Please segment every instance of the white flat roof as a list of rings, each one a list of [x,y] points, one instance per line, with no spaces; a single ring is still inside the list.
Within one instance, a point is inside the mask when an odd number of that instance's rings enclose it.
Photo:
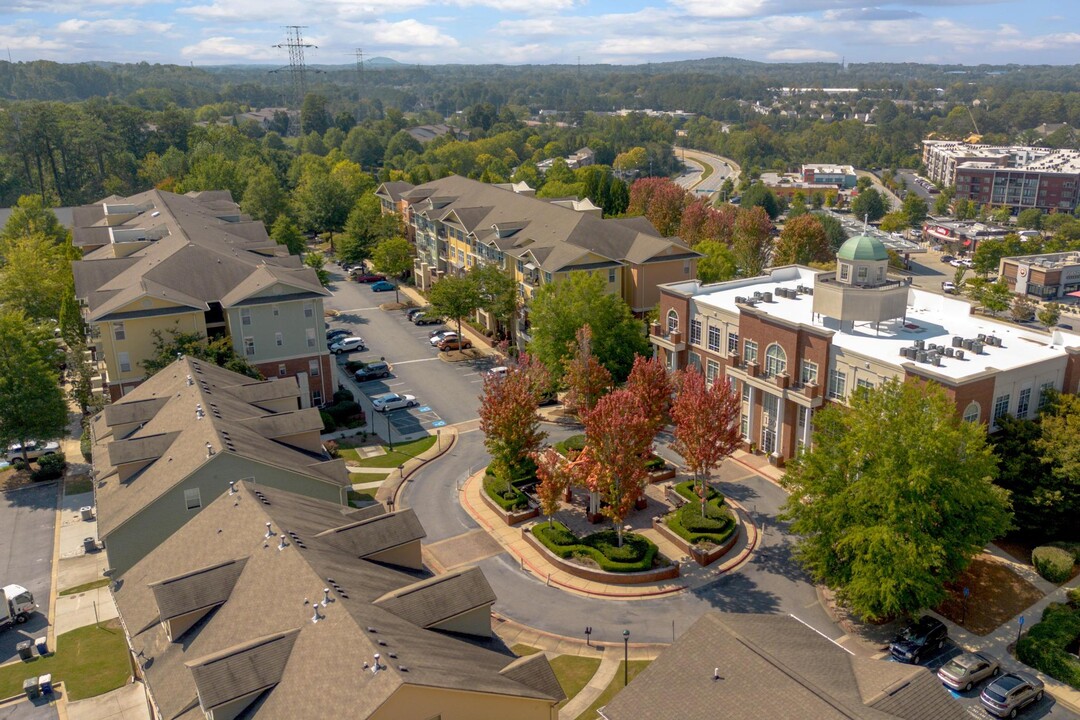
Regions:
[[[757,302],[756,310],[786,321],[833,331],[832,342],[838,348],[899,367],[909,362],[946,377],[959,380],[991,370],[1007,371],[1031,364],[1065,356],[1067,346],[1080,347],[1080,336],[1058,331],[1052,335],[1014,325],[997,322],[986,316],[969,314],[970,306],[966,301],[909,287],[907,318],[883,322],[876,330],[872,322],[857,322],[851,334],[825,325],[822,318],[813,316],[813,296],[800,294],[797,299],[778,297],[774,291],[781,287],[793,289],[800,285],[812,287],[818,271],[802,267],[791,266],[777,269],[769,276],[702,287],[704,291],[694,296],[695,303],[737,313],[736,296],[752,296],[754,291],[773,292],[772,303]],[[942,356],[940,366],[916,362],[900,356],[900,349],[918,340],[950,347],[954,336],[975,339],[979,334],[992,335],[1002,338],[1002,347],[985,346],[980,356],[965,350],[964,361]],[[687,284],[679,284],[672,287],[688,290]]]

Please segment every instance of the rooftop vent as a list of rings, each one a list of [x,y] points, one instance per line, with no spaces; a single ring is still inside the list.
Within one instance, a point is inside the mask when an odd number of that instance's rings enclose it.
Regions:
[[[312,624],[319,622],[323,617],[319,611],[319,605],[315,604],[313,608],[313,614],[311,620]]]
[[[207,452],[207,456],[208,458],[214,455],[216,453],[215,452],[210,442],[206,442],[205,445]]]
[[[273,531],[272,526],[270,522],[266,522],[266,526],[267,530],[265,537],[268,539],[273,537],[275,533]]]
[[[281,533],[280,538],[280,542],[278,548],[279,551],[284,550],[288,545],[286,541],[286,535]]]

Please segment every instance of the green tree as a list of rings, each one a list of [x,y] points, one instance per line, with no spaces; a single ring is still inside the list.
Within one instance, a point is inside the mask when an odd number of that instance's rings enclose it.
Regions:
[[[1021,228],[1037,230],[1041,229],[1045,216],[1040,210],[1033,208],[1028,208],[1018,213],[1016,223]]]
[[[71,239],[71,234],[59,221],[53,211],[44,203],[39,195],[24,195],[19,198],[0,233],[0,246],[6,246],[18,239],[40,235],[55,245],[61,245]]]
[[[305,232],[336,232],[342,228],[354,201],[349,195],[346,186],[322,163],[310,163],[302,171],[297,185],[292,194],[292,202],[293,212],[301,229]]]
[[[825,232],[830,247],[834,255],[848,238],[848,236],[840,220],[830,213],[826,212],[815,213],[815,215],[821,223]]]
[[[762,183],[758,182],[753,184],[742,194],[741,204],[742,208],[762,207],[767,214],[770,220],[774,220],[780,215],[780,204],[774,192]]]
[[[169,366],[181,356],[188,356],[214,363],[219,366],[255,379],[264,379],[259,371],[238,354],[230,337],[225,335],[209,340],[198,333],[186,333],[173,328],[164,332],[155,329],[151,331],[154,341],[154,352],[150,357],[140,362],[148,378]]]
[[[399,237],[393,237],[382,240],[374,249],[372,253],[372,263],[377,270],[386,274],[394,280],[395,292],[395,302],[400,302],[398,286],[402,275],[413,268],[413,250],[411,245],[406,239]]]
[[[253,218],[267,224],[273,223],[284,210],[286,206],[286,197],[280,182],[271,169],[264,165],[260,165],[251,175],[248,180],[241,204],[242,209]]]
[[[860,616],[869,619],[896,617],[937,605],[946,597],[945,583],[954,581],[986,543],[1010,529],[1009,494],[991,483],[998,470],[982,424],[962,421],[942,388],[935,383],[889,381],[877,389],[856,391],[849,408],[831,403],[815,414],[812,448],[790,461],[783,484],[791,492],[783,516],[792,522],[791,531],[800,537],[795,552],[812,577],[837,591],[838,597]]]
[[[1080,395],[1054,393],[1049,405],[1041,417],[1041,436],[1034,445],[1043,455],[1044,461],[1049,467],[1049,477],[1053,482],[1041,487],[1038,497],[1042,505],[1055,515],[1057,520],[1065,525],[1062,529],[1067,531],[1073,539],[1078,537],[1075,520],[1080,509],[1080,442],[1076,442],[1080,434]]]
[[[1057,303],[1048,303],[1038,310],[1036,316],[1038,321],[1048,330],[1056,325],[1060,319],[1061,315],[1061,306]]]
[[[987,285],[981,301],[984,307],[995,316],[1009,309],[1012,301],[1012,294],[1007,284],[1003,279]]]
[[[493,264],[483,264],[474,267],[466,276],[475,283],[479,299],[478,307],[488,313],[505,328],[512,327],[514,318],[518,309],[518,287],[513,274]]]
[[[278,244],[286,246],[292,255],[301,255],[306,247],[305,238],[288,214],[282,213],[277,218],[272,227],[270,235]]]
[[[363,193],[352,207],[345,224],[342,236],[336,247],[338,259],[343,262],[362,262],[371,258],[373,250],[379,242],[401,234],[401,220],[397,214],[383,214],[380,201],[373,191]]]
[[[642,322],[634,318],[628,306],[618,295],[607,292],[606,276],[576,272],[560,280],[542,285],[535,293],[529,304],[532,339],[529,344],[529,352],[545,365],[555,380],[562,380],[564,362],[570,355],[569,347],[575,340],[577,330],[587,323],[592,329],[592,352],[617,380],[624,380],[631,370],[635,356],[647,354],[649,347]]]
[[[860,220],[867,219],[872,222],[880,219],[887,213],[887,205],[881,194],[875,188],[868,188],[857,195],[851,202],[851,214]]]
[[[707,240],[700,243],[694,248],[704,256],[697,261],[697,276],[701,283],[706,284],[725,281],[734,278],[738,272],[735,257],[726,246],[716,240]]]
[[[1010,493],[1014,509],[1016,529],[1024,536],[1041,539],[1060,538],[1065,531],[1072,531],[1080,499],[1075,481],[1054,474],[1058,467],[1053,459],[1045,456],[1038,444],[1043,440],[1042,424],[1035,420],[1014,418],[1006,414],[996,420],[999,430],[990,437],[999,465],[999,473],[995,483]]]
[[[886,214],[882,219],[880,225],[880,229],[884,232],[898,232],[908,228],[908,220],[906,214],[901,211],[894,211]]]
[[[740,275],[744,277],[754,277],[761,274],[771,258],[774,243],[772,235],[773,226],[764,208],[757,206],[750,208],[740,208],[736,217],[731,250],[736,260]]]
[[[30,440],[49,440],[63,435],[67,420],[67,406],[64,394],[57,381],[58,354],[56,344],[46,328],[36,325],[20,310],[0,309],[0,419],[0,445],[6,447],[15,442],[23,444]]]
[[[324,96],[314,93],[308,93],[303,100],[301,108],[301,127],[300,134],[305,136],[313,132],[322,135],[331,126],[332,118],[327,108],[327,100]]]
[[[909,192],[905,197],[902,206],[901,212],[906,216],[908,225],[913,228],[920,228],[928,215],[928,205],[926,201],[914,192]]]
[[[481,297],[477,283],[471,278],[467,276],[460,276],[448,275],[441,278],[433,284],[429,292],[428,298],[431,305],[431,313],[444,316],[455,321],[459,337],[461,337],[461,324],[462,318],[470,316],[480,307]]]
[[[816,215],[804,214],[788,220],[776,245],[773,257],[773,265],[801,264],[807,265],[813,262],[823,263],[832,260],[835,256],[830,247],[824,228]]]
[[[325,260],[322,254],[314,252],[305,254],[303,261],[304,265],[315,270],[317,276],[319,281],[323,286],[327,286],[330,281],[330,277],[329,273],[325,268]]]

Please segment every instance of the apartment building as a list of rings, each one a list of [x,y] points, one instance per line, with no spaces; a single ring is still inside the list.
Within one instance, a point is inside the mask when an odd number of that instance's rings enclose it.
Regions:
[[[814,413],[827,402],[845,403],[860,387],[872,388],[889,379],[917,378],[938,383],[956,404],[960,417],[995,427],[996,420],[1007,413],[1020,418],[1031,417],[1045,402],[1048,390],[1077,394],[1080,384],[1080,336],[1057,331],[1049,334],[975,315],[967,301],[916,289],[907,278],[889,277],[886,246],[873,237],[851,237],[838,251],[836,271],[824,272],[800,266],[775,267],[764,276],[708,285],[693,280],[661,286],[660,322],[653,326],[650,340],[671,371],[691,365],[700,369],[710,383],[725,375],[732,383],[742,402],[740,429],[745,446],[761,450],[779,465],[810,443]]]
[[[984,205],[1011,207],[1015,211],[1032,208],[1047,212],[1073,212],[1080,201],[1080,150],[1017,146],[997,146],[951,141],[925,140],[923,144],[923,161],[929,178],[939,184],[956,186],[956,199],[966,199]]]
[[[517,659],[492,633],[490,612],[496,597],[480,568],[467,566],[434,576],[422,565],[420,541],[426,533],[412,510],[385,512],[380,504],[357,510],[242,480],[132,568],[117,577],[113,594],[127,638],[134,675],[144,682],[148,715],[156,720],[324,718],[482,720],[550,720],[558,715],[555,707],[565,696],[543,652]]]
[[[698,254],[676,237],[663,238],[645,218],[603,219],[599,208],[587,200],[566,199],[546,200],[536,198],[533,190],[524,184],[490,185],[458,176],[452,176],[407,189],[400,183],[384,183],[377,192],[386,212],[401,211],[416,243],[414,275],[417,286],[425,290],[444,274],[462,274],[478,264],[491,263],[513,273],[524,305],[538,287],[577,272],[595,273],[605,277],[609,291],[620,295],[635,313],[642,314],[659,302],[658,284],[695,278]],[[527,335],[527,307],[518,331]],[[494,330],[492,318],[482,318]]]
[[[323,298],[330,294],[320,285],[316,272],[269,238],[262,223],[242,214],[228,192],[205,192],[182,195],[153,190],[127,198],[112,198],[74,210],[73,238],[85,255],[73,264],[76,293],[91,334],[91,345],[106,396],[114,401],[145,380],[142,362],[153,356],[157,334],[168,340],[170,332],[196,333],[206,338],[230,337],[235,351],[268,378],[295,378],[300,385],[302,406],[316,406],[333,397],[333,364],[324,338]]]
[[[200,360],[182,357],[106,408],[93,419],[91,430],[98,528],[111,567],[117,574],[128,570],[242,478],[263,488],[276,487],[344,506],[351,481],[342,459],[331,458],[321,443],[322,420],[317,408],[300,409],[301,391],[294,378],[259,381]]]

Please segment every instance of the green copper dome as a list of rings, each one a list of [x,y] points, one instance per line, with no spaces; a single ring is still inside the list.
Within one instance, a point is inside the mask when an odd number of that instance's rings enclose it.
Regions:
[[[883,243],[875,238],[863,235],[850,238],[840,248],[837,253],[837,259],[853,261],[885,261],[889,260],[887,250]]]

